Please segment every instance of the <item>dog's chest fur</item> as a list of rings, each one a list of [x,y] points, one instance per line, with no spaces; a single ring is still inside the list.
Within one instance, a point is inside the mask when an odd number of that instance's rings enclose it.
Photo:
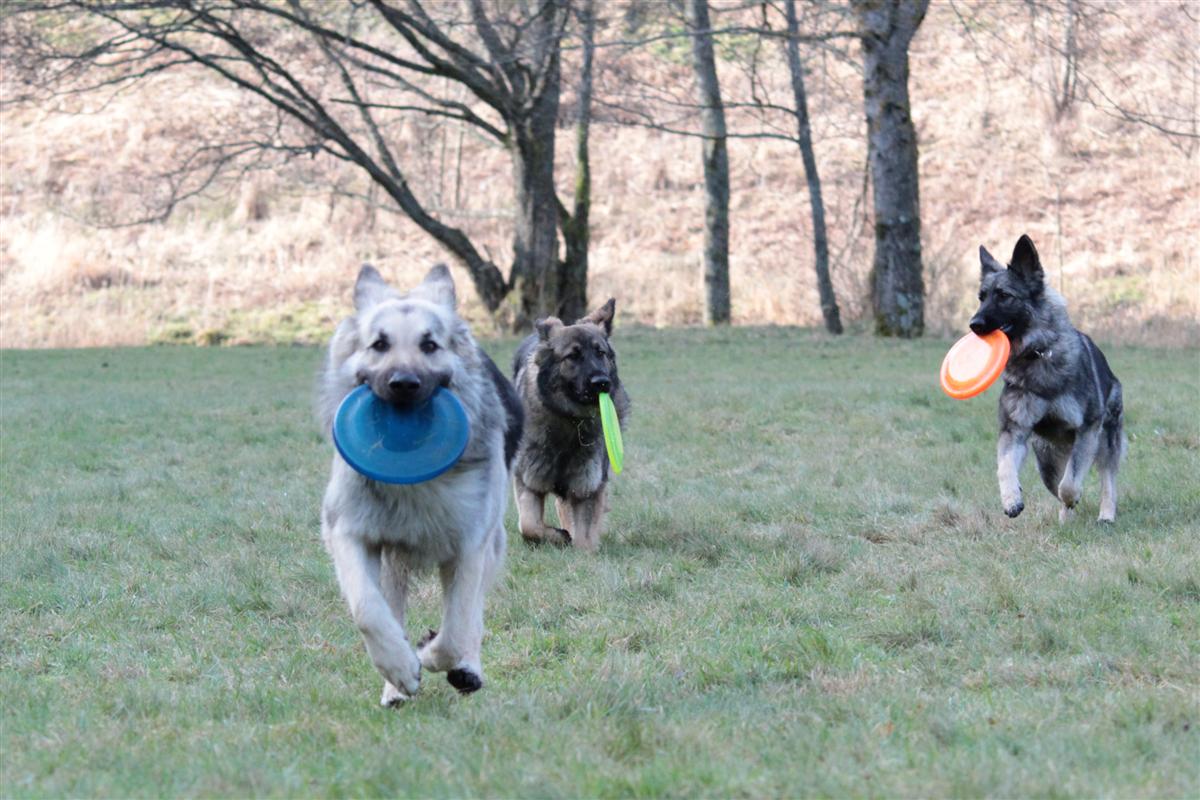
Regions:
[[[601,424],[598,416],[593,419],[574,419],[561,417],[542,408],[530,413],[529,440],[518,456],[517,467],[526,485],[538,492],[553,493],[561,497],[586,497],[595,493],[607,478],[607,465]]]
[[[506,498],[507,470],[504,456],[505,412],[494,381],[472,339],[465,349],[464,365],[450,386],[466,410],[471,432],[465,452],[456,466],[431,481],[409,485],[392,485],[369,480],[349,467],[338,455],[334,456],[331,476],[323,503],[324,523],[329,530],[341,523],[340,528],[374,545],[386,544],[397,548],[412,567],[423,567],[446,562],[490,533],[488,521],[501,519]],[[345,363],[332,363],[327,369],[326,380],[332,400],[326,403],[326,419],[331,421],[337,401],[355,386],[355,378]]]
[[[1054,319],[1052,325],[1037,332],[1038,340],[1036,350],[1020,342],[1013,342],[1018,354],[1010,362],[1004,374],[1005,388],[1000,401],[1002,421],[1006,420],[1051,441],[1070,442],[1078,430],[1095,423],[1103,414],[1103,403],[1096,389],[1087,353],[1084,349],[1080,334],[1066,320]]]
[[[479,520],[491,518],[495,505],[502,500],[506,477],[502,462],[492,459],[460,466],[428,482],[410,485],[390,485],[372,481],[354,472],[339,458],[334,459],[333,473],[323,508],[327,525],[344,520],[369,543],[399,546],[407,555],[406,561],[415,566],[443,563],[486,533]]]

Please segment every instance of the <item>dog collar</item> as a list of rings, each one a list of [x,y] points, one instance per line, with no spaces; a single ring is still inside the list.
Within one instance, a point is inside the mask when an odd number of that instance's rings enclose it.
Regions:
[[[1022,351],[1018,358],[1025,359],[1048,359],[1052,357],[1053,353],[1053,349],[1041,350],[1031,348],[1027,350]]]
[[[587,418],[580,418],[576,424],[578,442],[581,447],[589,448],[596,444],[597,441],[596,432],[593,419]]]

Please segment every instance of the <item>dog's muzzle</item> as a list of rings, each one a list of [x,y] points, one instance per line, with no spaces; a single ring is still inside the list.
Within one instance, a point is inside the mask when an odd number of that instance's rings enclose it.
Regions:
[[[387,388],[396,402],[409,402],[416,398],[422,387],[422,379],[414,373],[397,371],[388,376]]]
[[[430,376],[422,376],[410,370],[395,370],[387,374],[369,379],[360,375],[360,381],[368,384],[373,392],[383,401],[401,408],[409,408],[420,405],[428,400],[441,382]]]

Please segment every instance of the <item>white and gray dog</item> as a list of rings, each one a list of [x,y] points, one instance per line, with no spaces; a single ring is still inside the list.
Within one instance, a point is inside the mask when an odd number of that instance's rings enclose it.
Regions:
[[[523,412],[513,387],[474,340],[465,322],[457,315],[454,283],[445,265],[434,266],[421,284],[405,295],[391,288],[370,265],[362,267],[354,289],[355,315],[343,321],[334,334],[319,382],[319,413],[327,434],[340,401],[364,382],[383,401],[407,408],[426,402],[439,386],[453,391],[465,408],[471,428],[465,453],[453,468],[430,481],[406,486],[376,482],[355,471],[335,452],[321,511],[322,537],[333,561],[340,588],[375,666],[385,679],[381,703],[390,707],[410,698],[419,688],[422,669],[447,672],[448,683],[464,694],[482,687],[481,650],[485,594],[503,562],[506,549],[505,516],[510,466],[521,434]],[[443,616],[439,631],[415,650],[405,632],[406,600],[410,573],[437,566],[443,589]]]
[[[1005,385],[999,400],[998,478],[1003,509],[1008,516],[1017,517],[1025,507],[1018,475],[1028,446],[1032,446],[1044,486],[1062,502],[1059,520],[1066,521],[1080,500],[1083,480],[1095,462],[1100,475],[1099,521],[1114,522],[1117,506],[1117,473],[1125,447],[1122,386],[1094,341],[1071,325],[1063,298],[1045,283],[1044,272],[1033,241],[1023,234],[1017,242],[1007,269],[981,246],[980,306],[969,325],[978,336],[1000,329],[1011,339],[1011,350],[1004,374]]]

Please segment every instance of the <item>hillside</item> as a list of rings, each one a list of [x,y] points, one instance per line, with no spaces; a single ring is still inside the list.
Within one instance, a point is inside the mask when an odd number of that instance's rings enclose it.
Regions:
[[[447,254],[411,223],[385,206],[351,169],[318,157],[224,178],[159,224],[96,227],[138,218],[162,187],[154,176],[167,171],[195,143],[261,113],[239,93],[192,71],[163,74],[105,101],[70,98],[51,108],[3,107],[0,217],[0,346],[65,347],[172,341],[210,343],[319,341],[348,307],[348,288],[360,261],[369,260],[402,285]],[[1118,116],[1094,90],[1057,119],[1046,90],[1056,64],[1051,21],[1029,23],[1016,5],[992,8],[985,22],[962,18],[963,4],[935,3],[911,51],[913,111],[920,138],[922,212],[930,327],[936,332],[961,331],[972,307],[979,244],[1004,255],[1023,231],[1036,240],[1052,281],[1068,297],[1076,323],[1104,339],[1176,345],[1200,343],[1200,264],[1194,251],[1200,215],[1197,139],[1172,138]],[[617,297],[621,324],[690,325],[701,319],[700,257],[703,211],[698,140],[599,121],[593,129],[592,298]],[[803,169],[795,144],[777,139],[737,139],[730,146],[733,187],[732,277],[734,318],[738,324],[819,324]],[[846,319],[862,318],[871,251],[870,221],[864,215],[862,99],[852,67],[809,52],[815,142],[828,200],[835,287]],[[1096,17],[1085,41],[1079,69],[1124,102],[1157,108],[1163,97],[1196,119],[1197,24],[1178,3],[1130,3]],[[414,184],[446,220],[466,229],[502,265],[509,254],[510,168],[503,153],[453,124],[408,118],[390,131]],[[646,51],[624,65],[600,61],[611,86],[625,70],[685,87],[689,71],[662,52]],[[564,127],[558,141],[563,189],[571,182],[571,137]],[[485,334],[492,328],[458,270],[469,315]],[[721,75],[730,96],[746,91],[746,78],[729,60]],[[765,85],[783,87],[783,66],[774,53],[763,65]]]

